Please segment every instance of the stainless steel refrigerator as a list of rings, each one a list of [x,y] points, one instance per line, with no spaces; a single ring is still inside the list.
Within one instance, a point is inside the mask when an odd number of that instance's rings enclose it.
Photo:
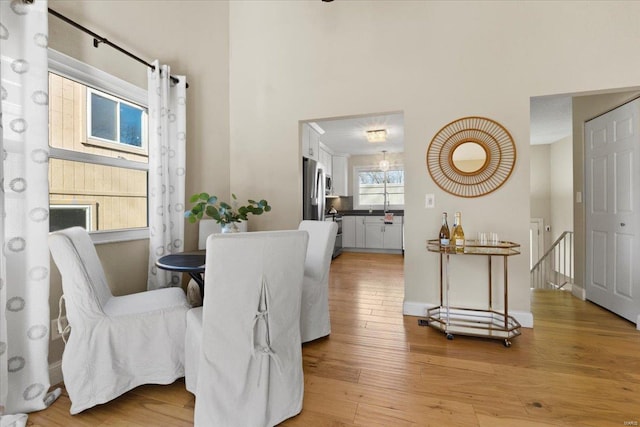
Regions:
[[[324,220],[325,216],[325,172],[319,163],[313,159],[303,158],[303,219],[308,220]]]

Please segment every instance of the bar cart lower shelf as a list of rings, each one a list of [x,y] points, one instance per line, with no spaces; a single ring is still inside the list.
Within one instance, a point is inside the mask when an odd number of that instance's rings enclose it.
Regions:
[[[445,307],[439,306],[427,310],[427,319],[421,319],[420,325],[430,326],[443,332],[446,334],[447,339],[452,340],[456,334],[502,340],[506,348],[511,346],[511,339],[521,334],[520,330],[521,326],[517,320],[510,316],[506,317],[506,325],[504,314],[495,311],[466,309],[465,308]]]
[[[427,250],[440,254],[440,306],[427,309],[427,318],[422,318],[418,321],[421,326],[430,326],[446,334],[447,339],[452,340],[455,335],[473,336],[501,340],[506,348],[511,346],[511,339],[520,335],[521,324],[514,318],[508,314],[508,278],[507,257],[519,254],[519,245],[511,242],[498,242],[493,245],[480,245],[473,241],[467,241],[464,249],[440,245],[438,240],[428,240]],[[487,310],[455,307],[449,305],[449,257],[462,255],[485,255],[488,260],[488,283],[489,303]],[[503,257],[504,273],[504,311],[497,311],[493,309],[492,292],[491,260],[493,256]]]

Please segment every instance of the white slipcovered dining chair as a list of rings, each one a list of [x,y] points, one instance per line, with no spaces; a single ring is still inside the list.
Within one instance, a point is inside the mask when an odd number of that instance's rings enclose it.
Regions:
[[[299,230],[307,231],[309,235],[309,242],[305,260],[305,266],[303,286],[300,325],[302,342],[308,342],[329,335],[331,331],[328,297],[329,291],[329,271],[338,227],[336,222],[305,220],[299,224]]]
[[[121,296],[113,296],[110,289],[102,266],[92,241],[86,230],[80,227],[74,227],[49,234],[48,240],[52,256],[61,274],[64,300],[70,332],[62,357],[62,369],[65,386],[71,401],[71,414],[75,414],[93,406],[107,402],[142,384],[169,384],[184,375],[184,335],[186,327],[186,313],[189,308],[182,288],[167,288]]]
[[[302,357],[299,324],[301,290],[308,235],[305,231],[290,230],[248,233],[214,234],[208,238],[206,249],[205,293],[203,307],[191,309],[187,315],[185,379],[187,389],[195,394],[195,427],[222,426],[226,427],[273,426],[299,413],[302,409],[303,389]]]
[[[221,225],[212,219],[201,219],[198,223],[199,234],[198,241],[198,250],[206,250],[206,241],[209,235],[216,233],[221,233]],[[202,306],[202,298],[199,285],[191,278],[187,286],[187,299],[190,305],[194,307]],[[245,220],[237,223],[238,232],[248,232],[248,221]]]

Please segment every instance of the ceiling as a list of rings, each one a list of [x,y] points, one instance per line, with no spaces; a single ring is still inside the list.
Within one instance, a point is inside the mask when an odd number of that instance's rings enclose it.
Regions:
[[[380,153],[383,149],[390,153],[404,152],[404,116],[402,112],[373,115],[367,115],[333,119],[315,120],[315,123],[324,131],[319,140],[337,154],[366,155]],[[366,137],[367,130],[387,129],[387,138],[385,142],[369,143]]]
[[[337,154],[366,155],[377,154],[384,150],[391,153],[404,151],[404,114],[400,112],[382,114],[357,116],[318,120],[313,121],[325,132],[320,136],[320,141]],[[530,141],[531,145],[544,144],[549,144],[560,140],[572,134],[572,109],[571,96],[564,95],[531,98],[531,113]],[[387,129],[387,141],[380,143],[368,143],[366,136],[366,130]]]
[[[567,95],[556,96],[532,97],[530,103],[530,145],[548,144],[556,142],[568,136],[572,135],[572,97]]]

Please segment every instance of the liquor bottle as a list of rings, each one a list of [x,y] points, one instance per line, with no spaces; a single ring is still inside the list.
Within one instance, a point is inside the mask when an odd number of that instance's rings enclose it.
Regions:
[[[461,223],[461,213],[456,211],[455,216],[455,224],[451,235],[454,245],[455,243],[456,250],[462,250],[464,246],[465,242],[464,232]]]
[[[448,246],[450,243],[450,233],[447,221],[447,213],[443,211],[442,216],[442,223],[439,234],[440,245],[444,246]]]

